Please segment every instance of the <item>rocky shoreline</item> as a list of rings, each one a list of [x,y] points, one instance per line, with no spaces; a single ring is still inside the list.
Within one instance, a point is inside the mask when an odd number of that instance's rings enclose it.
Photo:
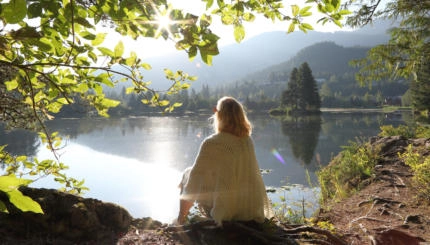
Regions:
[[[381,148],[380,159],[373,176],[366,181],[363,188],[352,196],[343,200],[326,204],[317,215],[317,221],[322,221],[333,225],[333,231],[307,225],[291,225],[272,222],[260,225],[250,223],[232,222],[225,223],[223,228],[216,227],[211,223],[206,222],[177,227],[173,227],[148,218],[133,218],[128,211],[118,205],[94,199],[81,197],[49,189],[21,188],[22,193],[38,201],[46,214],[23,213],[8,202],[3,193],[0,197],[6,204],[10,214],[0,213],[0,244],[54,244],[58,245],[85,244],[116,244],[120,245],[133,244],[225,244],[227,240],[229,244],[299,244],[304,241],[315,244],[430,244],[430,204],[417,198],[416,191],[410,186],[412,175],[410,168],[403,163],[398,154],[404,152],[409,144],[426,150],[421,154],[430,155],[430,139],[407,139],[400,137],[375,137],[370,140],[371,144]]]

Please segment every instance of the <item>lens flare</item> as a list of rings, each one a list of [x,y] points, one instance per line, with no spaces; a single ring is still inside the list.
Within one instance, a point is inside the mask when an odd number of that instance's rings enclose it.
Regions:
[[[281,154],[276,150],[278,149],[273,148],[271,151],[274,156],[275,156],[278,161],[285,165],[286,163],[284,159]]]

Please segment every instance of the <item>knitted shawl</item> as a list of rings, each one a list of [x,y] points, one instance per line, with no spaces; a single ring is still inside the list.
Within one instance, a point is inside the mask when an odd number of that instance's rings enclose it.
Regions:
[[[228,133],[221,132],[210,136],[203,141],[198,154],[192,167],[187,169],[184,173],[183,180],[183,189],[181,195],[181,199],[192,201],[196,201],[199,206],[208,212],[208,214],[216,223],[220,225],[222,221],[239,220],[243,221],[254,220],[258,222],[263,222],[265,217],[270,218],[272,215],[269,201],[255,154],[254,145],[251,137],[238,137]]]

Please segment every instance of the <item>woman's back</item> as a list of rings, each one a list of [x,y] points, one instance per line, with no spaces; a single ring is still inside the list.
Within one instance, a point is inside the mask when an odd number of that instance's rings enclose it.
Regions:
[[[223,220],[255,220],[261,222],[264,220],[265,214],[269,213],[270,207],[255,155],[253,143],[251,137],[238,137],[228,133],[218,133],[207,138],[203,143],[184,189],[184,194],[196,200],[201,206],[210,211],[210,216],[218,223]]]

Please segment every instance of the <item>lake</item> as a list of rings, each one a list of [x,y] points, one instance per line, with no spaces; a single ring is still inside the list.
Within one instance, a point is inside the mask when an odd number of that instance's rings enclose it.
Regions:
[[[207,115],[183,117],[152,117],[109,119],[62,119],[49,122],[47,127],[58,132],[64,137],[65,148],[60,151],[61,161],[69,166],[68,175],[80,179],[85,179],[85,185],[91,189],[84,196],[115,203],[124,207],[136,218],[149,216],[163,222],[170,222],[175,218],[179,208],[177,187],[183,170],[192,165],[202,140],[213,132]],[[348,142],[377,135],[381,125],[399,125],[411,120],[410,112],[386,114],[381,112],[323,112],[321,116],[277,119],[264,115],[248,115],[254,126],[253,135],[257,156],[261,169],[267,170],[263,177],[266,186],[276,188],[278,192],[269,194],[273,202],[279,202],[281,196],[286,198],[287,204],[292,206],[303,199],[310,203],[309,214],[317,208],[318,188],[315,172],[322,166],[326,165]],[[35,134],[22,131],[6,132],[0,127],[0,145],[8,144],[8,149],[11,153],[32,155],[36,156],[39,160],[53,158],[52,154],[40,144]],[[48,177],[31,184],[35,187],[60,187]],[[278,190],[288,185],[288,189]]]

